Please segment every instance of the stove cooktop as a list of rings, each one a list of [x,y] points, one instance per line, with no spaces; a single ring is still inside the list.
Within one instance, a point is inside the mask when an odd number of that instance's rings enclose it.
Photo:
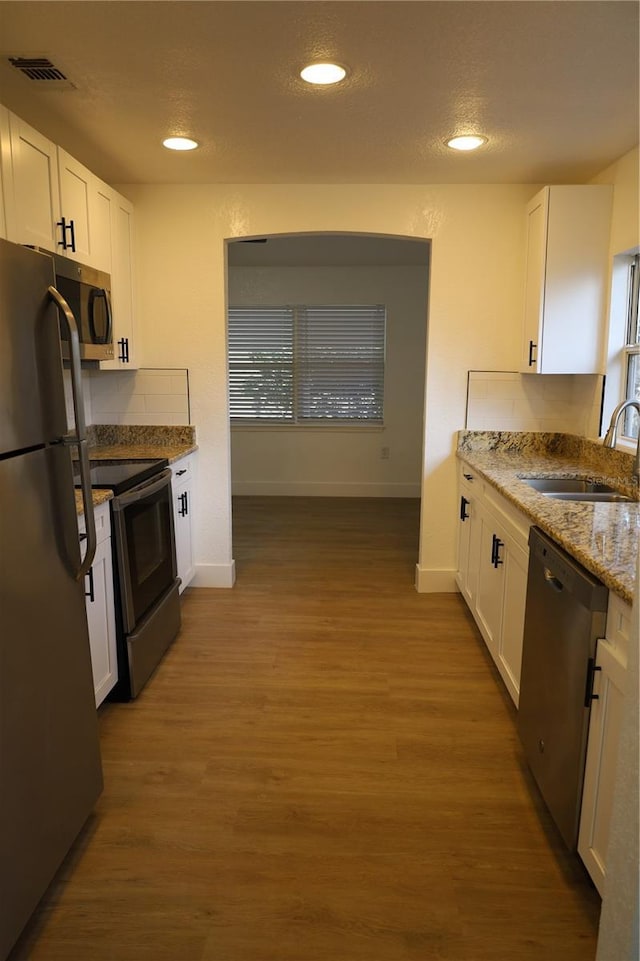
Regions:
[[[134,462],[110,461],[90,461],[91,488],[109,489],[116,495],[123,493],[158,474],[168,466],[168,460],[163,458],[149,460],[139,460]],[[80,479],[77,472],[74,476],[74,483],[76,487],[80,487]]]

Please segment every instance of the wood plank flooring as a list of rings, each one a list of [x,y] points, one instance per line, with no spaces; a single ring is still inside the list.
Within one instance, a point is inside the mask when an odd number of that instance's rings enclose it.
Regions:
[[[106,788],[94,814],[13,954],[10,961],[588,961],[594,958],[600,902],[579,861],[565,851],[528,775],[515,730],[515,712],[459,595],[418,595],[413,587],[420,505],[408,500],[241,498],[234,501],[234,546],[238,583],[231,591],[189,590],[183,600],[183,631],[136,702],[105,705],[99,714]]]

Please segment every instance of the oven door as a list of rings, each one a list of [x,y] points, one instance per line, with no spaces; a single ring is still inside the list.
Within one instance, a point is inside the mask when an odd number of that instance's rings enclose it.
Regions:
[[[171,485],[171,472],[168,468],[156,477],[114,498],[112,503],[124,633],[129,634],[171,585],[177,577]]]

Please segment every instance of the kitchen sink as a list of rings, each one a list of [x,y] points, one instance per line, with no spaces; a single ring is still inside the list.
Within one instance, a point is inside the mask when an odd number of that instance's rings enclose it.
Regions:
[[[618,491],[609,485],[578,478],[546,478],[520,478],[528,485],[543,495],[556,499],[576,501],[595,502],[630,502],[634,499]]]

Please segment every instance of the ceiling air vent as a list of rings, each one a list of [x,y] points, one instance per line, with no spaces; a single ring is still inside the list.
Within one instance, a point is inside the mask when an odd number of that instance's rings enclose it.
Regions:
[[[36,82],[49,89],[75,89],[74,85],[61,70],[57,67],[46,57],[8,57],[9,63],[30,81]]]

